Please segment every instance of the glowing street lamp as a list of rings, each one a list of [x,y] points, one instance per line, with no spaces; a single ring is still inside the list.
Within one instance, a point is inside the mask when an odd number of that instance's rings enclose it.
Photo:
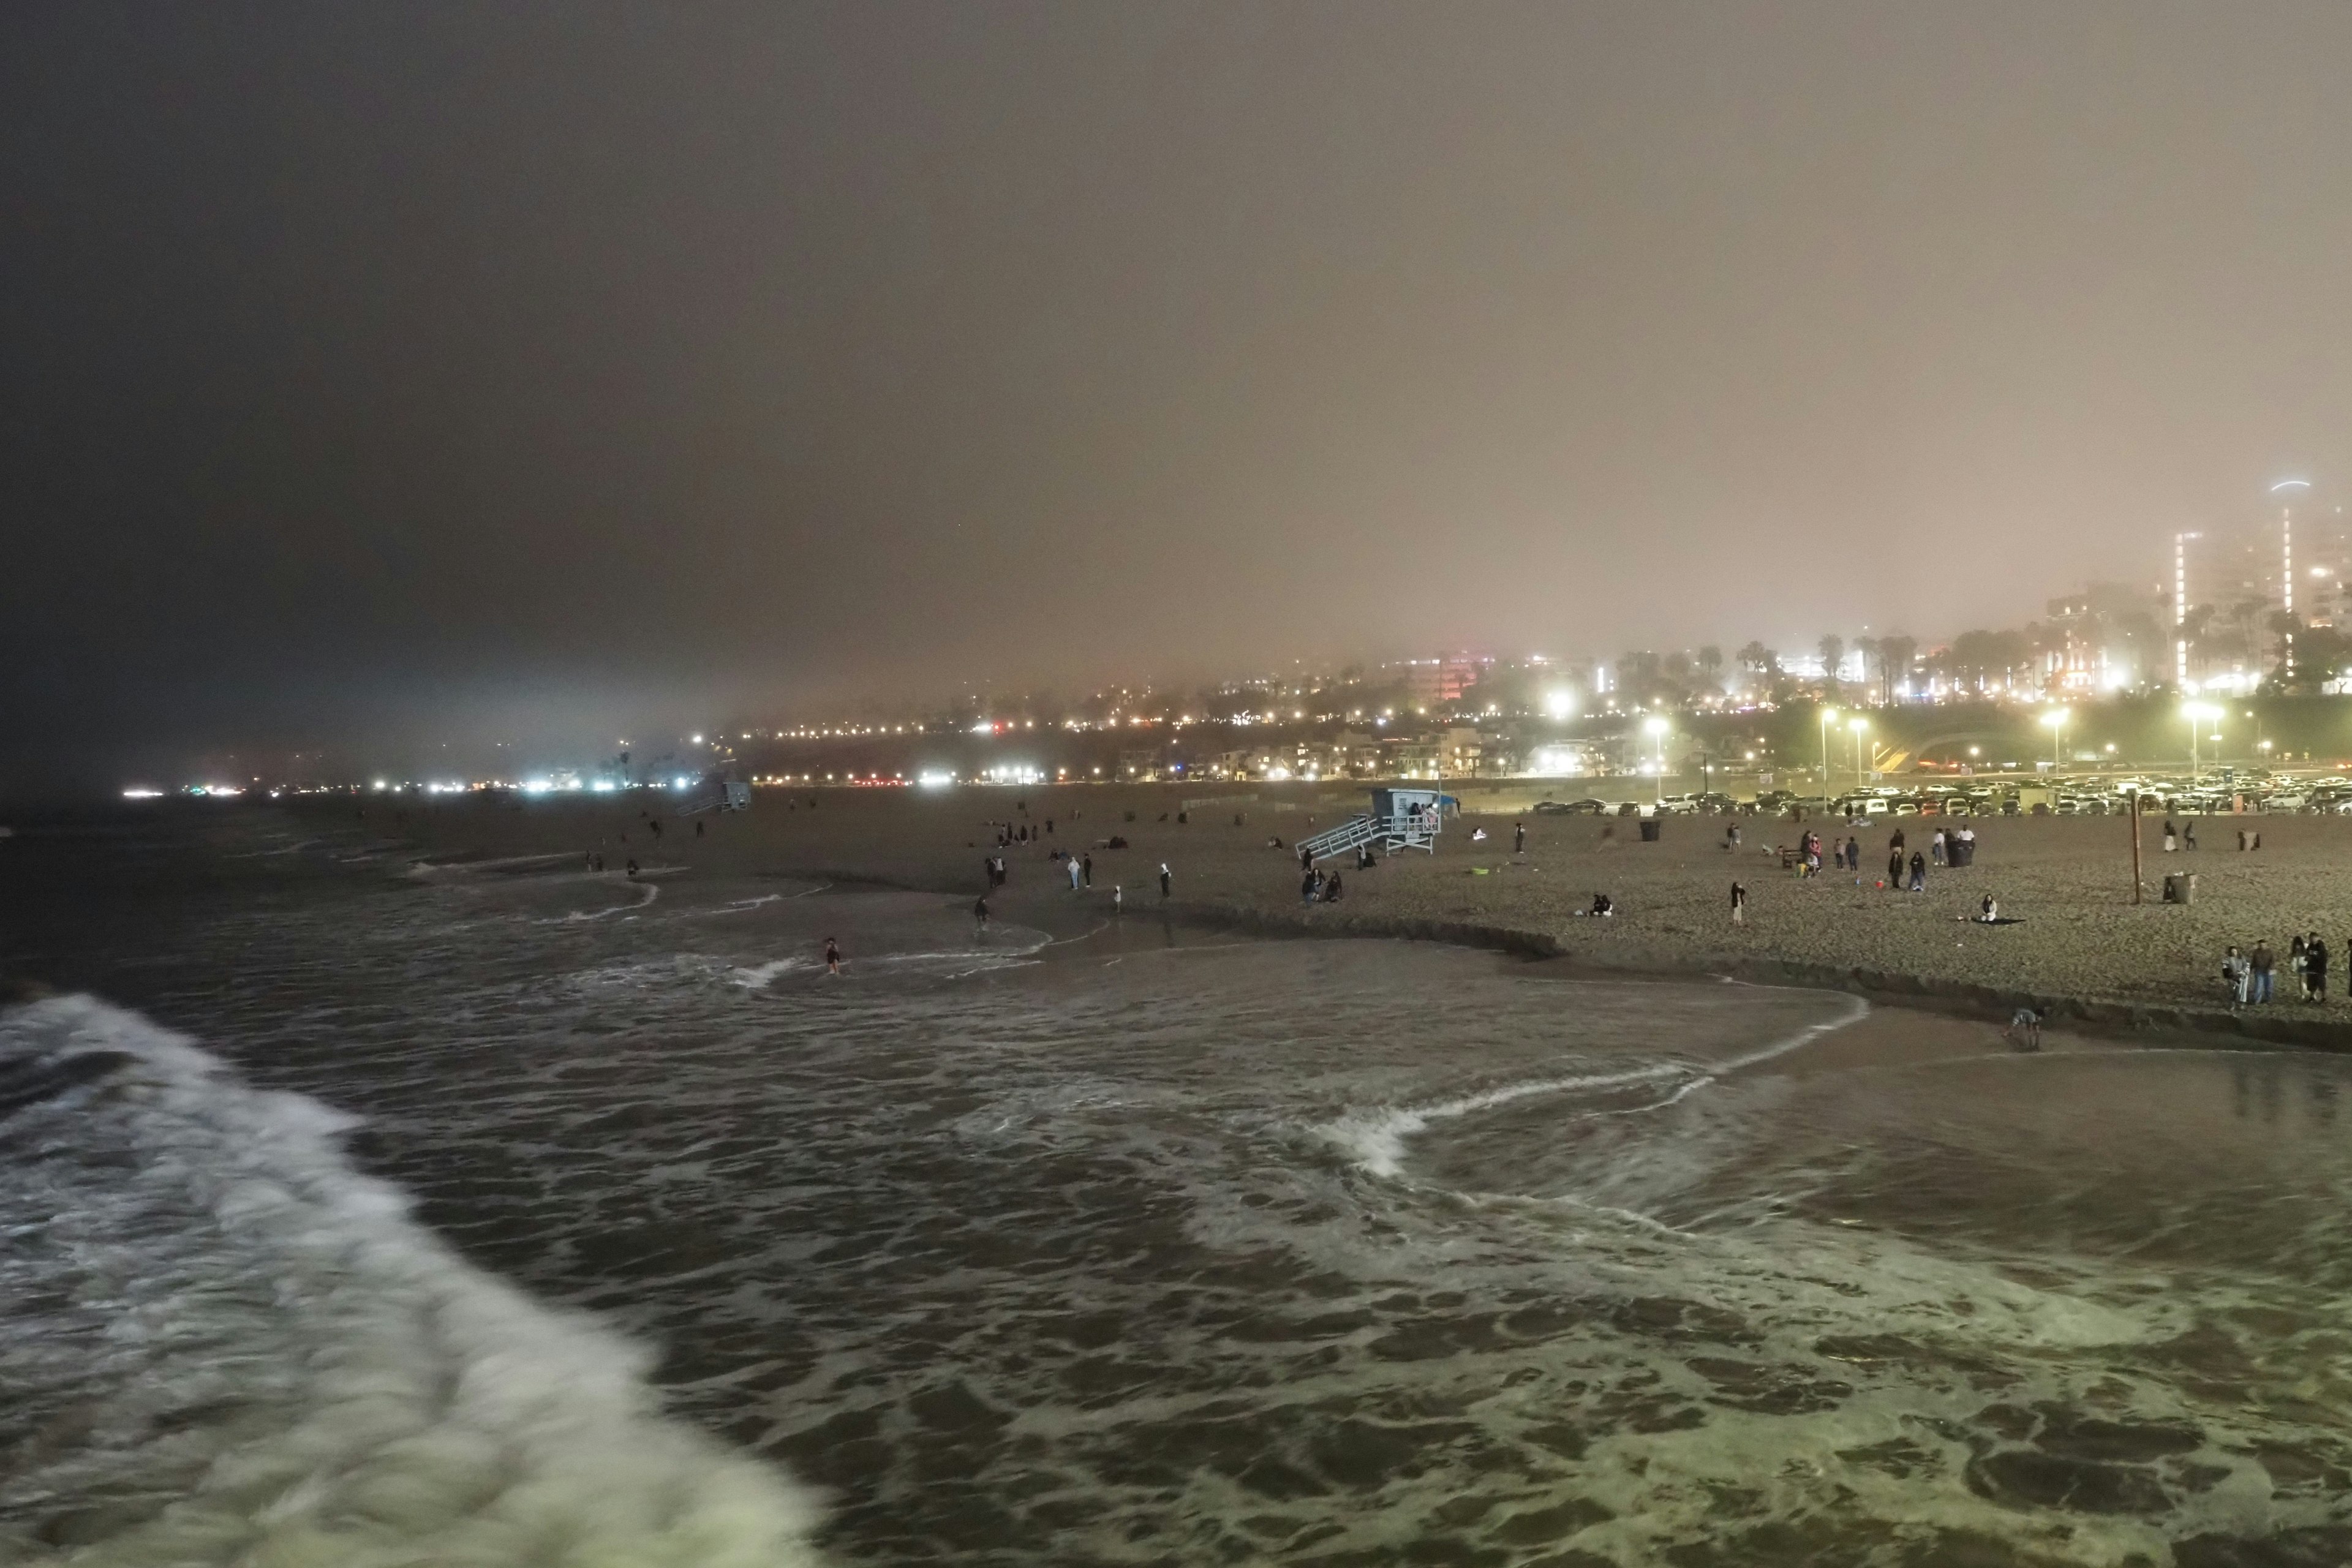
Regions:
[[[2059,771],[2062,763],[2061,749],[2063,731],[2070,718],[2070,710],[2062,706],[2046,710],[2041,717],[2040,721],[2053,730],[2053,774]]]
[[[1833,707],[1824,707],[1820,711],[1822,772],[1823,786],[1823,798],[1825,807],[1832,792],[1830,781],[1826,739],[1827,729],[1838,718],[1838,710]]]
[[[1576,697],[1572,690],[1563,688],[1554,689],[1548,693],[1545,701],[1546,710],[1554,721],[1564,721],[1573,716],[1576,710]]]
[[[1655,763],[1655,782],[1654,799],[1659,804],[1663,804],[1663,783],[1664,777],[1663,752],[1664,740],[1670,728],[1668,721],[1662,716],[1653,715],[1643,721],[1643,731],[1654,738]]]
[[[1864,737],[1870,726],[1866,717],[1856,713],[1846,721],[1853,735],[1855,752],[1855,772],[1858,790],[1865,775],[1864,750]]]
[[[2218,721],[2223,711],[2212,703],[2190,702],[2183,705],[2181,714],[2190,726],[2192,759],[2192,784],[2200,781],[2201,774],[2200,744],[2203,724],[2208,721]]]

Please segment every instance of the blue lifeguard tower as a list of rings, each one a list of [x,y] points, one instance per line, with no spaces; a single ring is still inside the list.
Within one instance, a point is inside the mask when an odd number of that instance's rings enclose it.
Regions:
[[[1371,810],[1301,842],[1300,849],[1314,860],[1353,851],[1368,844],[1378,844],[1388,849],[1416,848],[1433,854],[1435,838],[1442,830],[1444,808],[1453,799],[1437,789],[1383,787],[1371,791]]]

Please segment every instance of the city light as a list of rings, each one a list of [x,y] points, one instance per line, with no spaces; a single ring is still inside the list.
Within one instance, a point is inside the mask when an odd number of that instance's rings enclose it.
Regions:
[[[1549,692],[1545,700],[1546,710],[1549,716],[1556,721],[1568,719],[1576,713],[1577,704],[1575,693],[1570,689],[1561,687]]]
[[[134,786],[123,789],[121,794],[123,799],[151,799],[162,797],[165,792],[157,788]]]

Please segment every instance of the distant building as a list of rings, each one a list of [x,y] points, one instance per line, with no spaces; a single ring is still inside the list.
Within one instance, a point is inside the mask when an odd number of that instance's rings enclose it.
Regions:
[[[2347,584],[2352,584],[2352,541],[2341,507],[2320,496],[2305,480],[2290,479],[2274,486],[2254,513],[2209,529],[2180,532],[2174,537],[2168,611],[2173,637],[2173,678],[2184,687],[2208,685],[2249,689],[2273,666],[2293,666],[2294,635],[2281,625],[2284,616],[2315,626],[2340,626],[2352,619]]]

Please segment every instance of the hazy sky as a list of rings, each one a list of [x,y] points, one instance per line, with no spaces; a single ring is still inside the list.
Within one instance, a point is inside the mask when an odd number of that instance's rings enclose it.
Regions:
[[[2021,620],[2083,576],[2156,578],[2169,531],[2242,512],[2278,475],[2346,472],[2352,275],[2352,5],[1188,4],[106,5],[62,0],[0,11],[0,639],[8,749],[21,753],[421,725],[431,713],[602,724],[698,692],[789,717],[866,689],[1055,681],[1445,646],[1590,655],[1661,645]]]

